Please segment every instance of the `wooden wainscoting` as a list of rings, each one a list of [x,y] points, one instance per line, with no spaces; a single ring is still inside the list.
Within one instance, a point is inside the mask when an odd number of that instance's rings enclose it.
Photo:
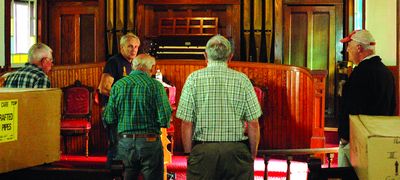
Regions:
[[[267,149],[282,149],[320,147],[324,147],[325,142],[324,131],[325,89],[325,83],[326,71],[313,71],[313,73],[304,68],[292,66],[274,64],[258,63],[236,62],[230,62],[230,67],[246,74],[258,86],[267,91],[267,95],[264,106],[264,114],[260,120],[262,134],[260,148]],[[190,73],[206,66],[205,61],[193,60],[161,60],[157,62],[157,67],[177,88],[177,102],[178,102],[184,82]],[[177,127],[175,133],[176,150],[181,151],[181,135],[180,128],[181,120],[174,118],[174,126]]]
[[[235,62],[231,62],[229,66],[244,73],[267,93],[263,107],[264,114],[260,120],[262,131],[260,149],[283,149],[324,147],[325,138],[323,133],[324,125],[325,89],[325,71],[315,71],[312,73],[307,69],[299,67],[284,65],[261,63]],[[97,88],[100,78],[104,63],[97,63],[95,64],[64,66],[58,66],[54,68],[50,75],[51,82],[53,87],[63,87],[72,83],[77,79],[81,80],[83,84]],[[182,88],[188,75],[194,71],[202,68],[206,66],[205,61],[197,60],[158,60],[156,68],[161,70],[164,76],[176,86],[177,90],[177,102],[178,104]],[[90,153],[102,152],[106,152],[106,139],[105,132],[100,119],[100,108],[96,103],[93,107],[92,129],[90,136]],[[180,130],[181,120],[174,117],[173,121],[175,128],[175,152],[182,152],[181,132]],[[80,137],[76,137],[72,141],[68,141],[69,151],[79,153],[84,151]]]

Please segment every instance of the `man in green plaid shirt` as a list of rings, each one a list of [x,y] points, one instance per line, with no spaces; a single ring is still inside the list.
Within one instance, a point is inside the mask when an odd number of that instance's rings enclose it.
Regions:
[[[191,180],[198,179],[254,179],[254,171],[253,166],[257,151],[260,135],[258,119],[261,115],[261,109],[252,85],[250,81],[246,75],[232,69],[228,68],[227,63],[233,56],[230,43],[227,39],[220,35],[216,35],[207,42],[205,55],[208,64],[206,68],[193,72],[186,81],[182,91],[176,116],[182,120],[182,136],[185,154],[191,152],[188,160],[187,179]],[[248,136],[244,136],[245,128],[245,121],[248,125]]]
[[[163,179],[163,150],[160,138],[160,127],[169,127],[170,118],[172,111],[166,92],[162,84],[149,76],[155,63],[155,59],[149,55],[141,54],[136,57],[132,63],[133,70],[129,75],[117,81],[112,87],[108,103],[106,107],[104,117],[107,124],[112,125],[117,125],[118,129],[119,137],[117,154],[115,159],[123,161],[125,168],[124,175],[125,179],[136,179],[141,172],[144,179],[157,180]]]

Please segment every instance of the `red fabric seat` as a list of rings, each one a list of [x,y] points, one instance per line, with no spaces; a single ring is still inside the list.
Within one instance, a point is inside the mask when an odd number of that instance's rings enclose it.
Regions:
[[[66,87],[62,88],[63,94],[63,107],[61,123],[61,134],[63,138],[65,153],[68,154],[67,142],[66,137],[68,136],[85,135],[85,155],[88,156],[89,150],[89,134],[91,127],[92,108],[93,94],[93,88],[81,84],[80,80],[76,80],[74,84]]]
[[[170,134],[175,132],[175,129],[173,124],[171,123],[169,128],[167,128],[167,132],[169,136]]]
[[[87,130],[91,129],[91,123],[89,122],[85,119],[73,119],[69,120],[65,120],[61,121],[61,129],[66,130],[76,130],[87,129]]]

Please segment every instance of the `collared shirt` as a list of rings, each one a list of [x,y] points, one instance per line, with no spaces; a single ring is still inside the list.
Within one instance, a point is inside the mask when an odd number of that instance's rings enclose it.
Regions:
[[[118,124],[118,133],[135,134],[140,134],[153,133],[160,134],[160,127],[169,127],[170,117],[172,112],[169,101],[164,88],[161,83],[154,79],[153,79],[143,71],[134,70],[128,76],[117,81],[112,87],[109,100],[105,110],[104,118],[107,124]]]
[[[262,112],[254,90],[250,81],[246,75],[242,73],[229,68],[225,62],[212,61],[208,61],[208,65],[206,68],[193,72],[188,78],[183,88],[176,116],[182,120],[192,122],[194,126],[194,131],[193,140],[200,141],[239,141],[248,139],[244,134],[245,121],[250,121],[259,118]]]
[[[7,77],[5,82],[4,83],[4,87],[13,88],[50,88],[50,81],[47,75],[36,65],[28,63],[26,63],[24,67],[17,70],[17,71],[10,73]]]

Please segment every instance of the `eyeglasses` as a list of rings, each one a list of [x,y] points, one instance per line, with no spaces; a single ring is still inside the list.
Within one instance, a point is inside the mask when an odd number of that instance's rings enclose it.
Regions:
[[[54,62],[54,58],[44,57],[43,56],[42,60],[46,60],[52,63]]]

